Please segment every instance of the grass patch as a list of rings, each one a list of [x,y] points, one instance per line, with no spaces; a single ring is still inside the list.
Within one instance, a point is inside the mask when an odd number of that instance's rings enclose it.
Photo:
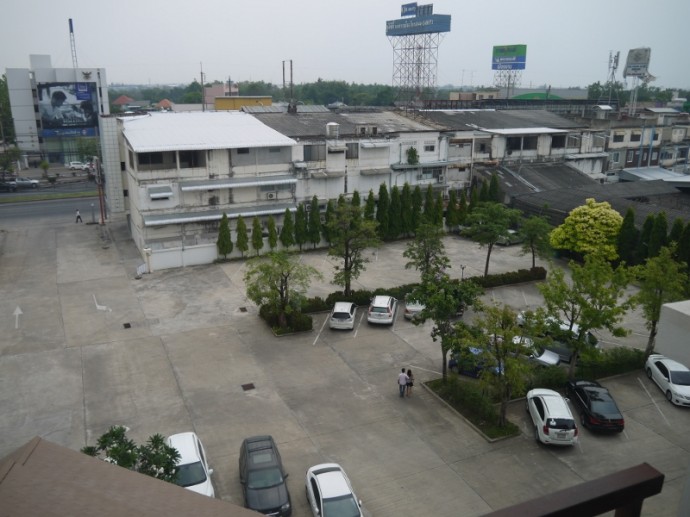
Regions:
[[[99,194],[95,191],[69,192],[40,193],[30,194],[8,197],[0,197],[0,204],[38,201],[60,199],[95,197]]]
[[[490,396],[480,387],[479,383],[468,380],[461,380],[458,375],[450,373],[445,382],[441,379],[432,380],[425,384],[429,388],[471,423],[487,437],[493,440],[520,435],[520,428],[508,420],[504,426],[498,426],[498,411]]]

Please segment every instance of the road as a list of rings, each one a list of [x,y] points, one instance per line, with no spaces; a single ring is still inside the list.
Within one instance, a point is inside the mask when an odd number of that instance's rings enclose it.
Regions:
[[[24,226],[32,226],[44,223],[48,220],[55,221],[63,220],[73,222],[76,208],[80,210],[84,222],[98,221],[99,213],[98,197],[89,197],[87,198],[61,199],[27,202],[0,204],[0,221],[5,225],[13,227]]]

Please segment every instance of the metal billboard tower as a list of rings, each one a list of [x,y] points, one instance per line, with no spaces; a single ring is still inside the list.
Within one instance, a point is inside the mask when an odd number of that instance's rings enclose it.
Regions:
[[[450,15],[433,15],[433,4],[421,5],[411,3],[402,5],[401,10],[401,19],[386,21],[386,33],[394,51],[393,87],[398,88],[398,99],[406,105],[419,102],[425,93],[436,88],[437,82],[438,48],[444,34],[450,31]]]

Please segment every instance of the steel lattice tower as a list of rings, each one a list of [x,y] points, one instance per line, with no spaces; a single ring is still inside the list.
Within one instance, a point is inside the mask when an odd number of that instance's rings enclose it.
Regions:
[[[393,86],[399,88],[399,99],[407,103],[420,101],[426,91],[435,89],[437,85],[438,51],[439,45],[443,37],[443,33],[427,33],[423,34],[414,34],[388,37],[394,51]]]
[[[520,85],[522,77],[522,70],[497,70],[494,74],[494,85],[499,88],[506,88],[506,98],[511,98],[511,90],[514,94],[515,87]]]

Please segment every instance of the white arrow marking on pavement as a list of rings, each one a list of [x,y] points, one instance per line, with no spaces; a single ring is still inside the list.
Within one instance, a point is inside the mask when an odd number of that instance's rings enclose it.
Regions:
[[[19,316],[23,314],[23,312],[19,306],[17,306],[13,313],[13,314],[15,317],[15,329],[18,329],[19,327]]]
[[[111,309],[109,307],[100,305],[99,306],[94,293],[93,298],[94,302],[96,306],[97,310],[106,311],[111,312]]]

